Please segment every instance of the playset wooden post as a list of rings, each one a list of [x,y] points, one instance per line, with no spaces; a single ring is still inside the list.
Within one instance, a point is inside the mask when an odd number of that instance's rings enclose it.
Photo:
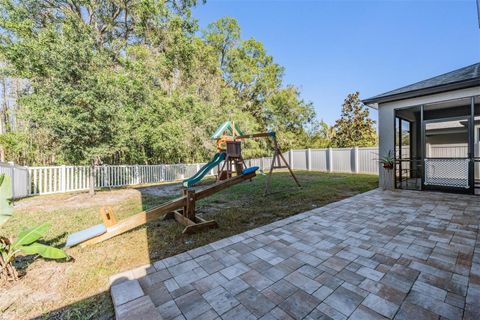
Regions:
[[[191,189],[184,189],[184,196],[186,196],[186,205],[185,205],[183,210],[183,214],[186,218],[190,220],[195,221],[195,190]]]
[[[269,194],[270,187],[272,174],[274,169],[283,168],[287,168],[290,174],[298,187],[302,187],[301,186],[298,180],[290,166],[284,157],[281,151],[277,141],[275,132],[270,132],[266,133],[260,133],[240,136],[236,137],[236,140],[240,140],[254,138],[252,139],[259,138],[268,138],[272,139],[274,152],[268,176],[266,182],[264,194],[265,195]],[[284,165],[281,164],[283,160]]]
[[[215,228],[219,225],[213,220],[208,221],[196,216],[195,203],[199,195],[192,189],[183,189],[183,195],[185,199],[183,209],[174,211],[170,213],[165,215],[164,219],[173,218],[179,223],[184,225],[185,227],[183,231],[184,234],[189,234],[193,233],[210,228]]]
[[[272,159],[269,173],[266,181],[264,195],[270,194],[269,193],[271,183],[271,179],[273,171],[276,168],[288,168],[290,174],[299,188],[301,186],[297,178],[293,172],[290,166],[284,157],[278,145],[278,143],[275,137],[273,137],[274,150],[274,154]],[[282,160],[285,165],[286,166],[282,166]]]

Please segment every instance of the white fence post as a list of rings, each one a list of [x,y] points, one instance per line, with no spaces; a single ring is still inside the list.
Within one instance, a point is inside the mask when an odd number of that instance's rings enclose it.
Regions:
[[[12,195],[12,199],[15,199],[15,166],[14,162],[9,162],[10,166],[11,166],[10,170],[11,174],[11,185]]]
[[[26,167],[27,171],[27,195],[31,195],[32,193],[32,184],[31,171],[29,167]]]
[[[135,166],[135,182],[136,184],[140,184],[140,180],[139,167],[137,163]]]
[[[359,173],[359,150],[357,146],[356,145],[353,149],[353,157],[354,169],[354,173]]]
[[[67,166],[63,165],[61,167],[61,185],[60,187],[62,192],[65,192],[66,190],[66,167]]]
[[[306,158],[306,166],[308,171],[311,171],[312,166],[311,153],[311,149],[309,148],[307,149]]]
[[[294,169],[293,158],[293,151],[291,148],[289,151],[289,165],[291,169]]]
[[[329,172],[333,172],[333,150],[330,146],[327,150],[327,171]]]

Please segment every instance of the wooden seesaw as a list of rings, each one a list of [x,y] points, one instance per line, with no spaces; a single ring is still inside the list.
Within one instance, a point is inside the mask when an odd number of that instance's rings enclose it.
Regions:
[[[229,187],[255,177],[258,167],[251,167],[243,170],[241,174],[222,181],[217,182],[208,188],[196,192],[192,189],[184,189],[182,196],[161,205],[139,213],[117,222],[115,215],[110,207],[101,209],[100,214],[104,223],[92,227],[69,235],[65,247],[72,247],[78,245],[83,247],[101,242],[122,234],[156,219],[168,219],[173,218],[179,223],[185,226],[183,234],[191,234],[205,229],[219,227],[215,220],[208,221],[196,216],[195,205],[196,201],[210,196]]]

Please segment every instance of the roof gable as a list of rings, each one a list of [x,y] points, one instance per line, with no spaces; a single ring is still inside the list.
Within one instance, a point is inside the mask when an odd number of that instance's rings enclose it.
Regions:
[[[480,85],[480,62],[472,65],[462,68],[412,84],[363,100],[363,103],[368,104],[386,102],[421,96],[436,93],[458,89],[471,87]]]

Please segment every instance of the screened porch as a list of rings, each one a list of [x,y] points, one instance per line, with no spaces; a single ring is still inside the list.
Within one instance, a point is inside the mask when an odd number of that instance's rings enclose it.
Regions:
[[[472,97],[395,109],[395,165],[394,186],[399,189],[422,190],[440,190],[454,192],[475,194],[480,192],[480,96]]]

